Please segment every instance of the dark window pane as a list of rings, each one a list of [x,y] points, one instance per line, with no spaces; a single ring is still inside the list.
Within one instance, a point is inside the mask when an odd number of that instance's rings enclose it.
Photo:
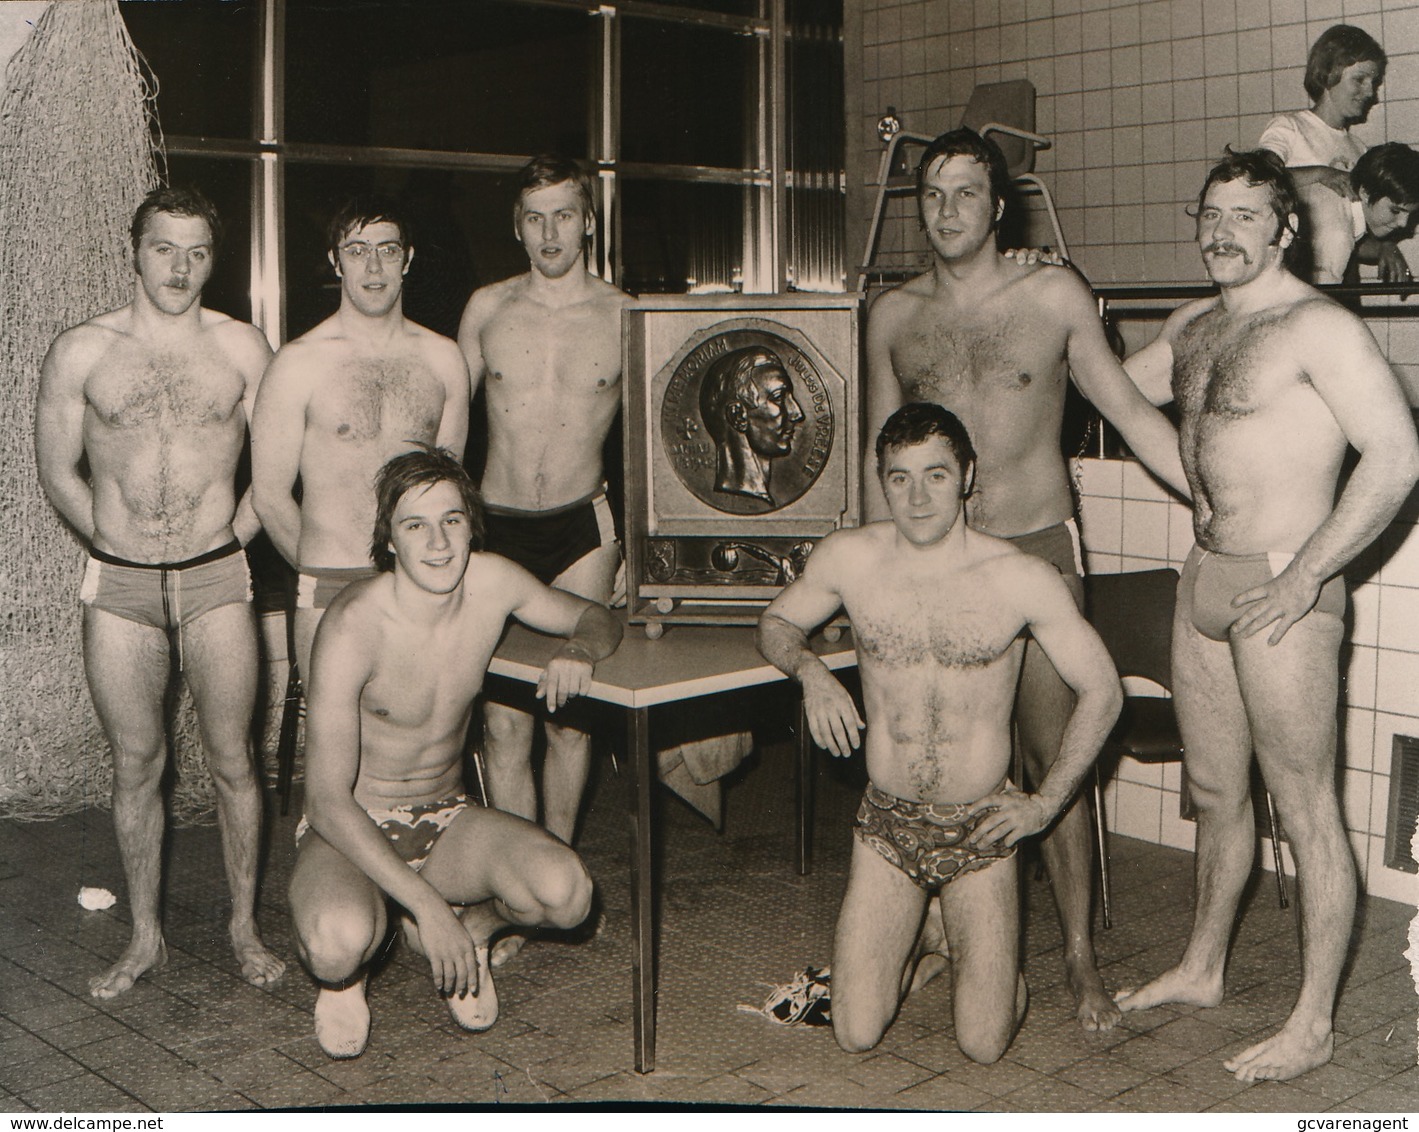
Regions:
[[[203,305],[244,321],[251,320],[252,163],[245,160],[215,159],[173,155],[168,158],[169,182],[177,186],[194,186],[210,199],[217,209],[223,228],[223,235],[212,276],[203,293]]]
[[[255,67],[259,0],[183,0],[179,3],[148,0],[123,0],[119,7],[134,43],[146,58],[159,82],[157,105],[160,123],[165,134],[247,139],[253,136],[253,78]]]
[[[757,39],[717,29],[677,25],[625,16],[622,43],[621,156],[625,161],[706,165],[734,168],[753,167],[754,118],[760,101],[757,86]]]
[[[299,142],[520,154],[554,151],[585,157],[589,152],[591,73],[599,22],[584,12],[485,0],[292,0],[287,6],[287,137]]]
[[[627,179],[622,182],[622,268],[624,289],[637,294],[738,289],[742,282],[746,194],[751,191],[741,186],[698,182],[667,182]]]

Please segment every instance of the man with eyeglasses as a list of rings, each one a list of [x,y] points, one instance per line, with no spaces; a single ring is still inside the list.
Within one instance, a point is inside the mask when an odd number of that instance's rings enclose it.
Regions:
[[[405,318],[402,307],[403,281],[415,256],[407,223],[389,201],[356,198],[339,210],[328,228],[328,257],[342,288],[337,312],[279,350],[262,379],[252,422],[253,503],[274,545],[300,574],[294,625],[297,664],[308,675],[312,640],[325,609],[348,582],[375,574],[367,540],[375,515],[374,480],[380,468],[395,455],[422,445],[436,445],[462,455],[467,433],[469,386],[466,366],[455,342]]]

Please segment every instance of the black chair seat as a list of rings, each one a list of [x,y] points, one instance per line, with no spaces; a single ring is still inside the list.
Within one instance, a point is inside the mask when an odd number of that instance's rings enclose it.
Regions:
[[[1110,737],[1108,747],[1116,753],[1144,762],[1176,761],[1182,758],[1183,752],[1171,699],[1164,697],[1131,696],[1126,698],[1119,722]]]

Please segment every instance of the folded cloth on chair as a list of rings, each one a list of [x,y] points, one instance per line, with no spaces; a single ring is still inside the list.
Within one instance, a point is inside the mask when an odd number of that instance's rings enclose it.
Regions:
[[[787,985],[765,984],[771,987],[771,992],[762,1007],[742,1003],[737,1006],[739,1011],[759,1014],[776,1024],[787,1025],[831,1026],[830,980],[831,967],[809,967],[796,973]]]

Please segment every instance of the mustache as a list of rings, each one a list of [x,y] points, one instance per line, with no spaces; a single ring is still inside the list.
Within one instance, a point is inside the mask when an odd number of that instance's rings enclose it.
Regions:
[[[1202,250],[1204,255],[1219,254],[1232,254],[1239,255],[1247,265],[1252,263],[1252,258],[1244,249],[1232,243],[1225,241],[1214,241]]]

